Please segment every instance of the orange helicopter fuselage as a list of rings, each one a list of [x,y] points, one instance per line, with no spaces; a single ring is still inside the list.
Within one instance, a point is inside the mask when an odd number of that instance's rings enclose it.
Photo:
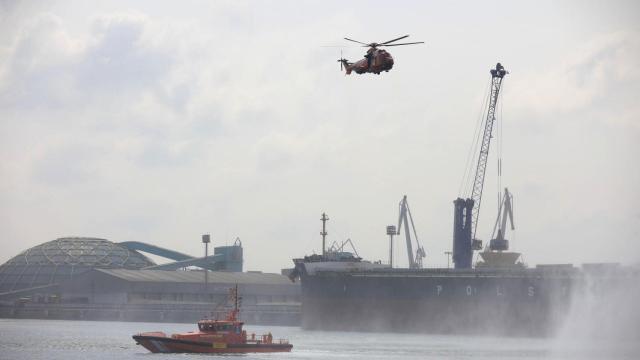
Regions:
[[[354,63],[349,63],[344,59],[345,71],[348,76],[354,70],[357,74],[370,73],[380,74],[380,72],[391,70],[394,64],[393,56],[385,50],[375,48],[369,50],[365,56],[365,58]]]

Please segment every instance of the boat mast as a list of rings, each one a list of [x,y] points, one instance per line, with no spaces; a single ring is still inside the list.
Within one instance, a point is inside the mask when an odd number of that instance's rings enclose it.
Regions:
[[[233,303],[233,309],[229,314],[227,320],[230,321],[237,321],[238,316],[240,307],[241,305],[241,297],[238,296],[238,287],[237,283],[234,287],[229,289],[230,291],[230,296],[231,300]]]

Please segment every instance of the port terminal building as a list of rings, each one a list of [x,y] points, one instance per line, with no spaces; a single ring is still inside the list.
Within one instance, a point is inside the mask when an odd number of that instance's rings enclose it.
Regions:
[[[233,245],[215,247],[213,256],[194,257],[172,250],[141,242],[127,242],[115,243],[104,239],[84,237],[65,237],[46,242],[24,251],[0,266],[0,317],[12,318],[78,319],[93,320],[184,322],[193,322],[206,317],[224,316],[228,290],[237,284],[242,300],[241,319],[251,324],[296,325],[300,323],[300,286],[282,274],[255,272],[243,272],[243,247],[238,239]],[[157,264],[143,253],[170,259],[167,263]]]

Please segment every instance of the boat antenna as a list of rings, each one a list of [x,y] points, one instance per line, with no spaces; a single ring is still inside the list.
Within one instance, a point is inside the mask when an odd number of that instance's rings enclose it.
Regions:
[[[211,318],[215,320],[218,320],[219,317],[218,316],[219,314],[227,304],[226,301],[221,301],[216,304],[211,313]]]
[[[230,299],[233,303],[233,309],[228,315],[227,320],[230,321],[237,321],[238,316],[242,298],[238,296],[238,286],[237,283],[234,287],[229,289],[230,293]]]

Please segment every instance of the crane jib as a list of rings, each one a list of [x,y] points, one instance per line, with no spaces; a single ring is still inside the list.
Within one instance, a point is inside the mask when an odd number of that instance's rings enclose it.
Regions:
[[[492,84],[491,95],[486,118],[483,136],[476,169],[471,198],[475,205],[472,210],[472,239],[476,239],[476,233],[483,188],[487,162],[492,134],[493,125],[495,121],[495,111],[503,78],[507,73],[499,62],[494,69],[491,70],[492,78]]]

